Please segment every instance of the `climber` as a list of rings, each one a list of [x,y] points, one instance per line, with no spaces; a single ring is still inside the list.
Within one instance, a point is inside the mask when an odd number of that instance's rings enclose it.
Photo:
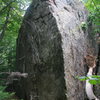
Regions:
[[[96,58],[95,57],[91,55],[87,55],[85,58],[86,63],[89,69],[87,75],[88,78],[89,76],[90,80],[93,72],[93,70],[96,66]],[[85,88],[87,96],[89,100],[95,99],[96,100],[100,100],[94,95],[93,90],[93,85],[89,83],[89,79],[87,80],[86,81],[86,87]]]

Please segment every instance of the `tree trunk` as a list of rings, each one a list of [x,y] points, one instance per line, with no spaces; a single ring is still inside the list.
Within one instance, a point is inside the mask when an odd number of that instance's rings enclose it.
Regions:
[[[84,82],[81,82],[74,77],[78,76],[85,75],[85,70],[83,60],[84,62],[84,57],[88,52],[90,47],[91,51],[92,50],[89,42],[90,40],[88,37],[88,33],[86,28],[83,30],[81,26],[83,22],[86,22],[87,18],[87,13],[82,3],[77,0],[33,0],[24,17],[24,19],[22,25],[20,29],[19,34],[17,41],[17,70],[23,73],[28,73],[28,77],[27,80],[23,79],[21,83],[22,87],[19,88],[21,88],[20,95],[26,100],[84,100],[85,98],[85,94],[84,89],[85,85]]]

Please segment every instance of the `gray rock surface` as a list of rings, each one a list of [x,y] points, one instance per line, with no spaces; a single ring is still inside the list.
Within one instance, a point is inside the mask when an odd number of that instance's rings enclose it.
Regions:
[[[85,75],[84,61],[84,57],[88,52],[88,48],[91,48],[91,45],[89,43],[87,28],[83,31],[81,27],[82,23],[82,22],[86,22],[87,18],[87,13],[82,3],[77,0],[33,0],[33,1],[29,8],[28,8],[26,13],[21,27],[20,30],[17,42],[17,67],[20,72],[24,72],[28,73],[29,76],[27,80],[22,79],[22,92],[20,95],[26,100],[79,100],[85,100],[84,82],[81,82],[74,77],[78,76]]]

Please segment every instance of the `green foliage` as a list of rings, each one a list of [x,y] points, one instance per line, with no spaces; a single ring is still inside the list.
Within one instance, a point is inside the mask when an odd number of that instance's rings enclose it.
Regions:
[[[88,29],[87,28],[87,23],[86,22],[82,22],[81,24],[81,28],[84,30]]]
[[[84,3],[88,11],[89,11],[88,22],[89,26],[91,23],[94,25],[94,30],[93,28],[95,34],[96,33],[100,33],[100,0],[83,0]]]
[[[12,69],[13,71],[15,64],[15,48],[16,50],[15,46],[15,42],[16,42],[14,38],[11,37],[13,36],[7,35],[9,36],[5,36],[1,43],[0,44],[1,44],[0,47],[0,63],[1,61],[0,66],[0,70],[3,71],[9,71],[7,70]]]
[[[0,86],[0,100],[12,100],[10,98],[15,94],[13,93],[4,92],[5,87],[4,86]]]
[[[18,33],[22,20],[24,14],[26,9],[29,5],[29,2],[30,4],[31,0],[0,0],[0,72],[7,71],[14,71],[16,70],[15,66],[16,50],[16,40]]]
[[[100,75],[94,75],[90,76],[86,76],[76,77],[81,81],[89,80],[90,84],[97,85],[95,84],[100,84]]]
[[[16,70],[15,66],[16,50],[16,40],[18,33],[22,20],[24,14],[26,9],[29,5],[29,2],[30,4],[31,0],[0,0],[0,72],[8,72],[10,69],[10,71],[14,71]],[[4,79],[8,77],[5,75],[1,75],[0,73],[0,100],[12,100],[10,99],[9,99],[12,95],[13,97],[13,93],[4,92],[5,87],[1,85],[5,83]]]
[[[10,71],[14,71],[16,70],[15,66],[16,50],[16,40],[18,33],[22,20],[24,14],[26,9],[29,5],[29,2],[30,4],[31,0],[0,0],[0,72],[8,72],[10,69]],[[4,92],[5,87],[4,87],[1,85],[5,83],[4,79],[8,77],[4,75],[2,75],[0,73],[0,100],[8,100],[7,98],[11,97],[13,94],[14,93],[9,94],[8,92]]]
[[[16,50],[16,40],[18,33],[22,20],[24,14],[27,7],[28,7],[31,0],[0,0],[0,72],[8,72],[10,69],[10,71],[14,71],[16,70],[15,66]],[[10,98],[15,94],[13,93],[4,92],[5,88],[5,87],[1,85],[5,83],[4,79],[8,77],[4,75],[0,75],[0,100],[12,100],[8,98]]]

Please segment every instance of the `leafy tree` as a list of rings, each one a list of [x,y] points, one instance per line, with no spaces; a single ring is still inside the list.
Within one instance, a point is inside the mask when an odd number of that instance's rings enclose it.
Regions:
[[[24,14],[26,9],[29,5],[29,2],[30,4],[31,0],[0,0],[0,72],[7,71],[14,71],[16,70],[15,66],[16,50],[16,40],[18,33],[18,31],[20,27],[22,20]],[[1,75],[0,75],[1,78],[3,76]]]
[[[0,0],[0,19],[1,17],[0,24],[0,70],[4,71],[2,70],[14,69],[15,65],[15,54],[16,40],[19,28],[21,24],[23,15],[24,15],[26,8],[26,6],[27,8],[30,2],[29,0]]]
[[[16,40],[19,28],[21,24],[23,15],[24,15],[26,9],[31,1],[32,0],[0,0],[0,72],[7,71],[14,71],[16,70],[15,66],[16,46]],[[4,92],[4,91],[6,87],[2,86],[2,85],[5,81],[4,82],[5,75],[0,75],[0,100],[6,100],[10,99],[11,100],[11,97],[15,94],[13,93]]]
[[[94,33],[98,33],[100,36],[100,0],[83,0],[84,3],[86,7],[89,12],[89,18],[88,23],[89,25],[92,21],[92,24],[94,24]]]

